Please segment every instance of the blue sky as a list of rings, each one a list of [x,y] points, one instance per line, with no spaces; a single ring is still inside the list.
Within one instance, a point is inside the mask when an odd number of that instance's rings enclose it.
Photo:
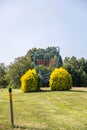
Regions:
[[[29,49],[31,49],[35,47],[38,48],[45,48],[49,46],[59,46],[60,48],[60,52],[63,59],[66,57],[64,56],[72,57],[70,56],[75,56],[78,58],[85,57],[83,58],[87,59],[87,1],[85,0],[0,0],[0,63],[4,63],[7,65],[14,61],[15,58],[25,55]]]

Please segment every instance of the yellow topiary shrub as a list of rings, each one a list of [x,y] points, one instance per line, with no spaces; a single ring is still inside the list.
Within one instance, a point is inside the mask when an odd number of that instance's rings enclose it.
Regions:
[[[32,92],[40,90],[39,89],[38,75],[37,74],[35,69],[31,70],[28,70],[21,78],[21,90],[24,92]]]
[[[60,90],[58,91],[62,90],[60,91],[64,90],[68,90],[71,89],[72,85],[72,77],[71,76],[65,69],[61,68],[56,68],[52,73],[50,76],[49,85],[50,85],[50,89],[56,91]]]

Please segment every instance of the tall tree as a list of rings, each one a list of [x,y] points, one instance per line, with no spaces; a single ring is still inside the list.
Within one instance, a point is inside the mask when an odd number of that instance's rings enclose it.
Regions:
[[[27,57],[31,58],[32,63],[34,60],[34,53],[39,49],[35,48],[33,48],[29,50],[26,55]]]
[[[24,57],[19,57],[15,59],[14,63],[8,66],[8,70],[6,76],[7,80],[8,78],[9,84],[10,86],[14,88],[19,88],[20,86],[20,79],[23,74],[29,69],[33,67],[33,65],[31,61],[31,58],[28,57],[28,59],[25,55]]]
[[[87,67],[86,69],[87,65],[87,61],[83,58],[77,59],[77,58],[73,56],[74,57],[68,58],[70,57],[65,57],[63,66],[66,70],[67,68],[67,70],[72,76],[73,82],[73,86],[85,86],[83,87],[87,86]]]
[[[7,83],[6,78],[5,80],[6,70],[7,69],[4,63],[0,63],[0,88],[3,87],[3,88],[6,87]]]

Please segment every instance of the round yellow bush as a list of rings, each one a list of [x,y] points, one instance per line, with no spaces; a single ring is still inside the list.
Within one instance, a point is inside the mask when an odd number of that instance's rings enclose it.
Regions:
[[[39,85],[38,76],[35,69],[31,70],[28,70],[21,78],[21,90],[24,92],[32,92],[40,90],[39,89]]]
[[[65,69],[61,68],[56,68],[52,73],[50,76],[49,85],[50,85],[50,89],[54,91],[58,91],[59,90],[60,91],[67,90],[71,89],[72,85],[72,77],[71,76]]]

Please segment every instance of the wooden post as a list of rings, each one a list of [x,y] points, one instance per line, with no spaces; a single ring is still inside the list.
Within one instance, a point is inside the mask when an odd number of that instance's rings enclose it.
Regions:
[[[11,123],[12,127],[14,127],[14,123],[13,110],[12,97],[12,90],[13,89],[9,88],[9,95],[10,107],[10,115]]]

